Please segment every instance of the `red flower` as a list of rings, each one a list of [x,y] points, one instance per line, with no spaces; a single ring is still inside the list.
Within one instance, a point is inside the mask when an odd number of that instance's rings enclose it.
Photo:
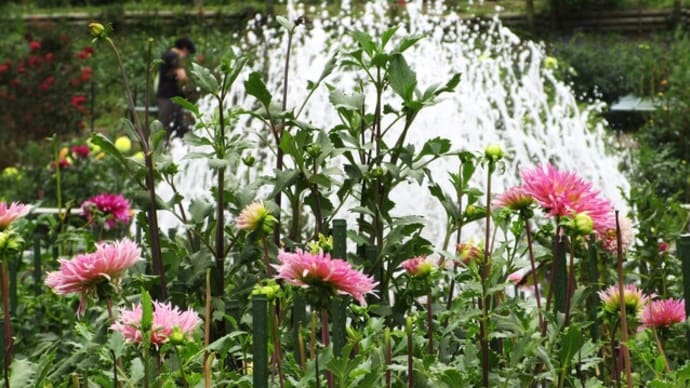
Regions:
[[[70,81],[72,86],[77,87],[80,85],[80,79],[73,79]]]
[[[42,91],[46,91],[53,85],[55,80],[53,76],[48,76],[41,84],[38,88]]]
[[[8,63],[2,63],[4,64],[0,64],[0,73],[1,73],[5,72],[9,70],[10,66]]]
[[[29,44],[30,50],[33,51],[39,50],[41,47],[41,43],[37,41],[31,41]]]
[[[77,96],[72,96],[71,101],[71,105],[78,110],[82,110],[85,108],[81,105],[86,101],[86,97],[82,95],[75,95]]]
[[[83,51],[80,52],[75,55],[80,59],[87,59],[89,56],[89,54]]]
[[[76,145],[78,146],[73,146],[71,149],[72,153],[77,156],[83,158],[87,158],[89,155],[90,150],[88,146],[86,145]]]
[[[68,159],[64,158],[61,158],[58,163],[57,166],[57,168],[62,169],[63,169],[70,166],[72,164],[71,163]],[[50,167],[54,170],[56,169],[56,164],[55,162],[51,162]]]
[[[93,71],[91,67],[84,67],[86,68],[82,69],[81,76],[80,74],[81,81],[86,82],[90,81],[92,77],[92,73]]]
[[[42,58],[38,56],[30,56],[27,62],[28,66],[31,67],[38,65],[40,65],[42,62]]]
[[[51,52],[49,52],[45,54],[44,59],[48,62],[52,61],[52,60],[54,56],[55,55]]]
[[[90,55],[93,54],[94,54],[95,50],[90,46],[86,46],[85,48],[84,46],[83,52],[84,52]]]

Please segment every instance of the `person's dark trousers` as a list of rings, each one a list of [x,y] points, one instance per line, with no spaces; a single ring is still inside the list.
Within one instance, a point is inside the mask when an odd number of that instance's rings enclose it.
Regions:
[[[163,125],[168,134],[168,138],[172,134],[178,136],[182,136],[186,132],[183,123],[183,114],[182,107],[174,103],[170,99],[164,98],[157,98],[159,119]]]

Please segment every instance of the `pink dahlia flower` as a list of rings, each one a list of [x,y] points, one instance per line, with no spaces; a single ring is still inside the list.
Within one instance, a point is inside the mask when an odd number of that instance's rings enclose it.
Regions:
[[[531,195],[527,194],[524,189],[524,188],[520,186],[516,186],[506,191],[495,199],[491,205],[495,208],[502,208],[506,207],[515,210],[521,210],[529,207],[534,201]]]
[[[154,310],[153,317],[151,339],[151,344],[159,346],[168,341],[173,335],[178,334],[182,336],[180,339],[187,339],[191,337],[196,327],[200,325],[201,321],[199,315],[190,308],[186,311],[181,311],[178,307],[173,306],[169,303],[165,304],[157,301],[153,303]],[[129,309],[124,308],[120,309],[120,317],[117,322],[112,324],[111,329],[119,332],[124,336],[125,340],[131,343],[141,343],[143,340],[143,334],[141,330],[142,308],[141,303]]]
[[[29,211],[30,207],[22,204],[18,202],[13,202],[8,205],[8,204],[4,202],[0,202],[0,230],[4,230],[13,222],[17,219],[26,215]]]
[[[411,276],[417,277],[421,277],[427,275],[432,271],[434,267],[434,263],[424,256],[419,256],[421,257],[417,257],[403,261],[400,266]]]
[[[81,296],[79,309],[77,315],[82,317],[86,309],[87,297],[96,295],[98,286],[103,282],[109,282],[116,287],[123,273],[141,259],[141,251],[135,243],[127,239],[111,243],[97,244],[95,252],[77,255],[71,260],[60,259],[60,267],[58,271],[48,273],[45,284],[61,295],[74,293]]]
[[[685,304],[684,300],[669,299],[665,300],[659,300],[653,301],[646,305],[645,309],[643,310],[641,318],[644,327],[650,327],[657,328],[671,326],[672,324],[682,322],[686,320]]]
[[[624,293],[623,298],[626,308],[626,313],[635,318],[647,304],[649,297],[646,295],[633,284],[624,285]],[[618,285],[613,285],[605,290],[597,292],[600,298],[605,312],[611,314],[619,314],[621,299]]]
[[[522,187],[526,194],[532,196],[539,205],[551,216],[571,216],[575,214],[586,213],[594,223],[594,228],[598,230],[610,224],[613,208],[609,201],[601,197],[599,192],[592,189],[592,184],[584,180],[575,173],[560,171],[550,165],[537,167],[531,170],[522,170],[521,175],[524,183]]]
[[[91,224],[96,219],[96,215],[100,213],[105,216],[105,228],[108,229],[115,227],[118,222],[125,225],[130,222],[131,216],[130,202],[121,195],[115,194],[104,193],[95,196],[83,202],[81,207],[82,213]]]
[[[340,259],[332,259],[330,255],[322,252],[315,254],[298,250],[292,253],[281,250],[278,256],[281,265],[273,265],[278,273],[277,278],[282,279],[295,286],[306,288],[317,287],[329,290],[332,294],[352,295],[361,305],[366,305],[365,294],[374,294],[374,289],[378,283],[358,270],[353,269],[348,262]]]
[[[601,240],[603,249],[613,254],[617,254],[617,237],[615,217],[611,217],[610,223],[601,228],[596,228],[595,232],[599,240]],[[619,217],[619,222],[621,233],[621,245],[624,252],[632,245],[634,238],[634,230],[632,221],[627,217]]]
[[[514,272],[513,272],[507,276],[507,280],[517,286],[521,283],[524,277],[524,270],[518,270]]]

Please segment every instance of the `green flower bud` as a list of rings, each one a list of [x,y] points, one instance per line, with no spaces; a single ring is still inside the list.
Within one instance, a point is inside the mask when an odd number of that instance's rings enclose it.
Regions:
[[[254,156],[250,155],[242,159],[243,163],[248,167],[252,167],[255,163],[256,159]]]
[[[184,343],[186,339],[184,333],[181,331],[179,327],[174,327],[169,337],[171,344],[175,345],[179,345]]]
[[[104,25],[96,22],[92,22],[88,24],[89,31],[91,35],[95,38],[101,38],[105,37],[105,29]]]
[[[593,232],[594,225],[593,221],[590,216],[585,213],[579,213],[574,218],[574,229],[581,235],[588,235]]]
[[[495,162],[499,160],[503,157],[504,153],[503,149],[502,148],[499,144],[494,144],[487,146],[485,149],[485,154],[486,158],[492,162]]]

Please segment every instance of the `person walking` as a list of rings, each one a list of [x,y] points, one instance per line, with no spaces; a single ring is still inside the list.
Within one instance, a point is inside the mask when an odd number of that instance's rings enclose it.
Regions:
[[[184,97],[182,85],[187,82],[187,75],[182,62],[187,56],[196,52],[193,42],[189,38],[185,37],[177,40],[172,48],[161,55],[162,62],[159,67],[159,80],[157,90],[157,99],[159,118],[168,134],[168,138],[172,135],[181,137],[189,130],[188,126],[185,122],[182,107],[171,101],[172,97]]]

